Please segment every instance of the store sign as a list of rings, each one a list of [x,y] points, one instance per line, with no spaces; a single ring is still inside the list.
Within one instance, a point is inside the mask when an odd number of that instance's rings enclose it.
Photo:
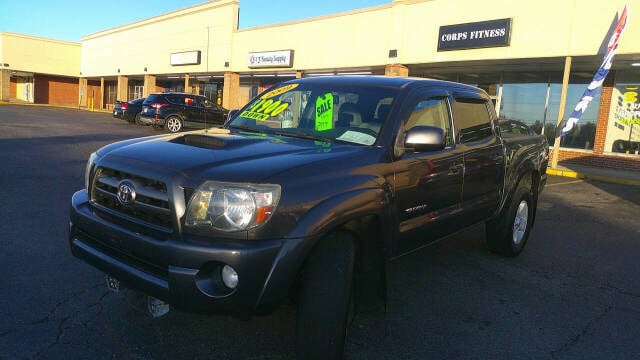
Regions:
[[[510,17],[505,19],[501,19],[470,23],[442,26],[440,27],[438,41],[438,51],[458,50],[465,49],[506,46],[510,45],[511,24],[512,20]]]
[[[640,90],[640,85],[617,85],[616,88],[621,94],[618,98],[615,114],[617,120],[624,125],[640,125],[640,98],[639,94]]]
[[[259,52],[250,52],[248,58],[248,68],[261,68],[284,67],[293,67],[293,50],[283,50],[279,51]]]
[[[192,51],[172,53],[170,55],[170,65],[174,66],[189,65],[199,65],[201,62],[201,51],[197,50],[198,51]]]

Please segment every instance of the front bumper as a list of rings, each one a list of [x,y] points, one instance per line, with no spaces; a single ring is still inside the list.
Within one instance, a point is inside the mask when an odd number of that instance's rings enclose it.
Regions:
[[[164,239],[154,238],[107,221],[89,202],[86,189],[73,194],[70,215],[69,242],[73,255],[121,281],[125,287],[136,289],[187,310],[238,313],[243,314],[261,312],[272,308],[286,296],[301,262],[292,256],[291,248],[299,248],[297,240],[241,240],[207,239],[206,243],[201,239],[191,239],[174,235]],[[229,289],[222,283],[220,273],[225,264],[233,267],[238,274],[239,281],[236,289]]]

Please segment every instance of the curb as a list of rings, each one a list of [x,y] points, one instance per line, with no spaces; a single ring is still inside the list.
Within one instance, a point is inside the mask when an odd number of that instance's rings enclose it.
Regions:
[[[575,172],[576,171],[558,169],[548,168],[547,171],[547,175],[551,175],[587,180],[593,180],[611,183],[626,185],[640,186],[640,180],[627,179],[614,177],[597,175]]]
[[[21,102],[14,102],[0,101],[0,105],[13,105],[17,106],[40,107],[46,107],[59,108],[75,110],[91,112],[102,113],[111,113],[113,110],[97,109],[92,110],[85,107],[67,106],[63,105],[41,104]]]

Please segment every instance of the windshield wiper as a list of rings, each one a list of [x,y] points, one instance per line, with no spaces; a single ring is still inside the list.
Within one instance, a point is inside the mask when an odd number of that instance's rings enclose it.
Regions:
[[[229,128],[232,128],[242,130],[249,132],[258,133],[262,133],[264,132],[260,130],[255,128],[244,125],[230,125]]]
[[[334,142],[335,139],[324,137],[319,136],[304,132],[298,132],[276,131],[272,131],[271,133],[275,135],[290,137],[306,139],[319,141],[326,142]]]

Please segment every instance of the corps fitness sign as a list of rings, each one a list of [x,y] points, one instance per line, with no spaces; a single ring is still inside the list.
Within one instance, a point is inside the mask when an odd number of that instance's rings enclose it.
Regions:
[[[293,67],[293,50],[282,50],[280,51],[256,52],[250,52],[248,56],[248,68],[259,68],[282,67]]]
[[[438,41],[438,51],[442,51],[489,47],[510,46],[511,18],[500,19],[470,23],[442,26],[440,27]]]

